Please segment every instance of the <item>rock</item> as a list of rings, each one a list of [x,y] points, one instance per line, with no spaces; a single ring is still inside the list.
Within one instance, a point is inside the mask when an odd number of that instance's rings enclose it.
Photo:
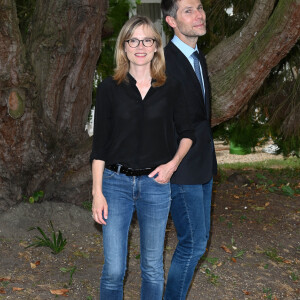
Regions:
[[[49,221],[51,220],[57,233],[59,229],[66,236],[71,236],[75,234],[79,234],[81,235],[93,233],[99,233],[100,226],[97,226],[92,217],[91,211],[85,209],[70,203],[54,202],[45,202],[32,204],[23,202],[11,208],[0,215],[0,237],[26,239],[40,234],[36,231],[28,231],[29,228],[39,226],[46,233],[48,233],[49,225]]]
[[[234,173],[227,178],[227,182],[228,181],[236,185],[241,185],[248,184],[250,183],[247,177],[239,173],[235,173],[237,172]]]

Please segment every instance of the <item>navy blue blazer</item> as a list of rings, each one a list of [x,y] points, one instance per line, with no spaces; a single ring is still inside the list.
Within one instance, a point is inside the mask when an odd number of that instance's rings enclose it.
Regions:
[[[196,140],[190,150],[182,161],[177,170],[173,175],[171,179],[171,183],[189,185],[207,183],[217,172],[217,165],[215,151],[210,123],[211,119],[211,93],[206,62],[204,55],[199,51],[201,65],[203,74],[205,89],[205,101],[204,101],[200,84],[194,71],[190,63],[183,53],[170,41],[164,50],[166,61],[167,76],[174,77],[181,83],[181,87],[182,97],[187,100],[187,108],[195,133]]]

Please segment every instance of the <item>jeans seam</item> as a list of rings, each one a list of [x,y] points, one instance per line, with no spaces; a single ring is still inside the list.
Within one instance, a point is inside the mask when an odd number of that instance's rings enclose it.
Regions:
[[[182,298],[183,290],[185,279],[186,279],[187,271],[189,267],[192,256],[193,257],[192,253],[194,252],[194,246],[192,248],[191,255],[187,261],[185,268],[182,282],[181,283],[180,292],[179,294],[181,300]],[[186,201],[184,201],[184,203],[187,214],[189,227],[190,228],[191,236],[192,245],[194,245],[193,233],[193,231],[191,229],[191,222],[190,218],[186,204]],[[181,188],[181,193],[183,196],[184,200],[185,200],[184,194],[184,190],[182,189]]]

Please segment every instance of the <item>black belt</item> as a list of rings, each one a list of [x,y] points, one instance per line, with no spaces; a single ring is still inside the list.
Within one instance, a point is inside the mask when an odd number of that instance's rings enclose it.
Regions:
[[[112,164],[114,165],[105,165],[105,168],[115,172],[124,174],[127,176],[137,176],[148,175],[156,168],[152,168],[136,169],[128,168],[124,166],[116,164]]]

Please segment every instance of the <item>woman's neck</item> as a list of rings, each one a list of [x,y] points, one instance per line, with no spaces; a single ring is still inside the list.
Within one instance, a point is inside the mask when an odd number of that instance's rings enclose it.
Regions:
[[[149,68],[138,68],[130,67],[129,72],[136,81],[137,83],[144,82],[151,82],[151,73]]]

